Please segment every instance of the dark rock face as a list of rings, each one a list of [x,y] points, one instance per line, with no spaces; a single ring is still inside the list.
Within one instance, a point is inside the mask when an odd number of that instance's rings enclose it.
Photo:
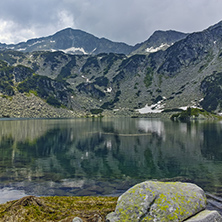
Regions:
[[[200,87],[202,91],[205,95],[204,99],[201,102],[201,104],[205,110],[210,111],[212,111],[222,107],[222,73],[215,73],[205,78],[201,83],[201,87]]]
[[[33,74],[33,70],[27,67],[19,65],[20,66],[16,66],[13,70],[13,74],[15,77],[15,82],[21,82],[25,80],[27,78],[32,76]]]
[[[13,96],[15,93],[15,89],[22,93],[26,92],[27,94],[31,91],[41,98],[46,100],[50,105],[54,105],[59,108],[62,104],[68,107],[70,98],[73,92],[73,90],[67,87],[69,84],[63,81],[52,80],[51,78],[44,76],[36,75],[32,69],[21,65],[15,66],[11,66],[4,62],[1,62],[0,67],[0,75],[1,79],[0,82],[0,91],[3,95],[8,96]]]
[[[103,98],[105,95],[105,93],[95,87],[94,84],[90,83],[84,83],[80,84],[78,87],[77,85],[77,90],[78,88],[79,92],[83,92],[97,99]]]
[[[21,93],[25,92],[29,92],[31,90],[36,92],[38,96],[46,100],[50,105],[54,105],[57,107],[61,105],[62,104],[66,106],[68,106],[69,100],[70,95],[71,97],[72,90],[67,87],[68,85],[67,83],[54,80],[44,76],[34,75],[29,78],[28,78],[23,82],[18,85],[18,89]]]
[[[214,44],[212,38],[213,36],[207,31],[200,33],[196,33],[188,35],[187,37],[179,42],[176,43],[171,47],[166,50],[164,57],[165,62],[159,67],[158,72],[159,73],[166,74],[171,76],[174,75],[180,71],[181,67],[185,66],[186,67],[196,64],[210,55],[209,54]]]

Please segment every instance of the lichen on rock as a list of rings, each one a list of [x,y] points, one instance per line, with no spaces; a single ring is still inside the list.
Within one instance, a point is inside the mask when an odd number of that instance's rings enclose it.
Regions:
[[[196,215],[185,221],[188,222],[222,222],[222,217],[217,211],[213,210],[214,211],[212,211],[206,210],[202,211]]]
[[[119,197],[115,211],[107,216],[107,220],[111,222],[122,221],[162,221],[160,222],[169,221],[183,221],[188,218],[206,208],[206,197],[204,191],[200,188],[194,184],[189,183],[173,182],[147,181],[136,185]]]

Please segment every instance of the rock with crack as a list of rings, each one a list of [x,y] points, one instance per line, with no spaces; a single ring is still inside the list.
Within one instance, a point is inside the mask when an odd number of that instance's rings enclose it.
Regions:
[[[115,211],[107,215],[107,221],[113,222],[122,221],[129,221],[133,222],[148,221],[164,222],[173,221],[177,222],[185,220],[198,213],[206,208],[206,197],[204,191],[199,187],[192,183],[170,182],[147,181],[142,183],[138,184],[131,188],[119,197]]]

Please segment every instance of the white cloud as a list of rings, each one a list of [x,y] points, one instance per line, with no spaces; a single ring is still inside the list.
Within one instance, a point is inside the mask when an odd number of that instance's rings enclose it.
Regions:
[[[81,29],[99,37],[105,37],[114,41],[122,41],[131,44],[135,44],[139,42],[144,41],[156,30],[167,30],[172,29],[185,32],[190,32],[202,30],[218,22],[222,19],[221,12],[222,4],[221,0],[158,0],[66,0],[34,0],[30,1],[24,0],[2,0],[0,10],[0,41],[8,43],[26,40],[30,38],[50,35],[64,28],[69,27]]]
[[[0,42],[3,43],[13,43],[17,42],[26,41],[27,39],[35,37],[36,35],[35,31],[31,27],[29,28],[23,28],[18,24],[13,21],[5,21],[1,19],[0,20]]]
[[[63,10],[59,12],[58,15],[58,27],[61,27],[61,29],[68,27],[73,27],[73,28],[75,27],[73,15],[68,12],[69,11]]]
[[[12,28],[14,23],[11,21],[5,21],[1,19],[0,22],[0,42],[11,42],[13,38],[13,36],[11,32],[10,33],[11,26]]]

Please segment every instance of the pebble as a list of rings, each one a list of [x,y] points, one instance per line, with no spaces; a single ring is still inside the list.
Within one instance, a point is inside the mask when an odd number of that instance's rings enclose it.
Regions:
[[[74,222],[83,222],[83,220],[81,218],[77,217],[76,217],[71,221]]]

